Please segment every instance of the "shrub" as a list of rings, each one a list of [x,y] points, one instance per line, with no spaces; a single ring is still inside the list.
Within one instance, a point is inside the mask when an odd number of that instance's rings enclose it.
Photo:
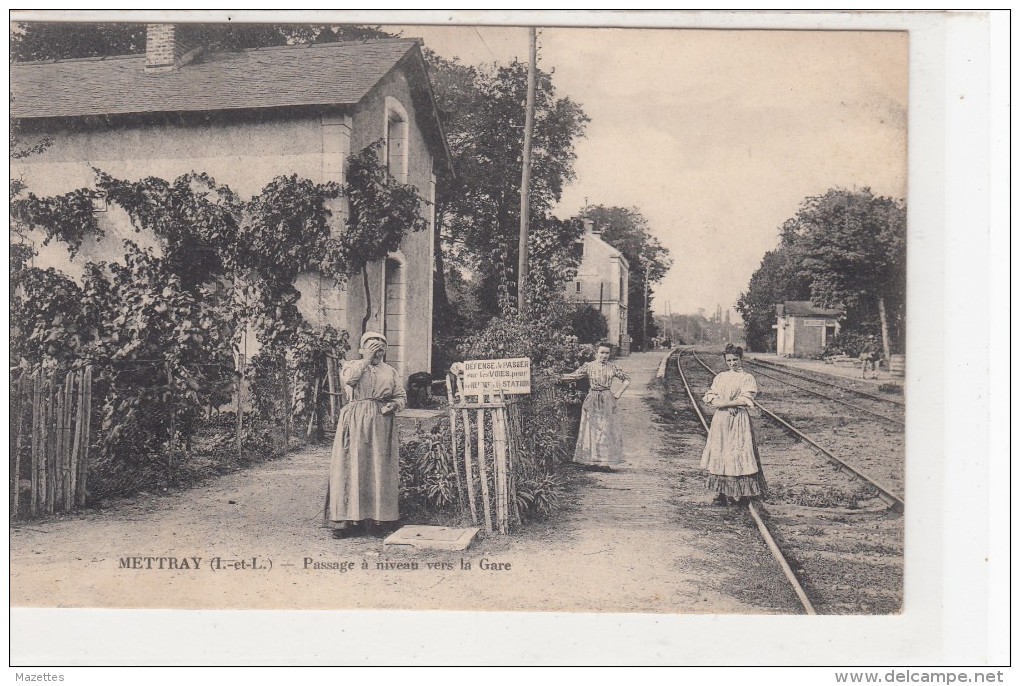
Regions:
[[[455,469],[452,462],[450,428],[448,422],[443,422],[427,431],[418,425],[411,440],[400,445],[400,499],[419,508],[433,511],[450,511],[458,501],[458,488]],[[461,437],[460,445],[464,445]]]
[[[594,358],[594,347],[582,343],[563,325],[571,311],[567,308],[551,306],[533,320],[517,315],[492,319],[484,329],[464,339],[458,347],[461,360],[528,357],[532,360],[531,395],[514,397],[510,411],[510,433],[518,438],[517,462],[513,470],[515,488],[514,497],[523,521],[548,515],[558,508],[565,492],[560,470],[570,455],[568,403],[576,403],[579,399],[577,391],[558,383],[557,375],[573,371],[585,362]]]
[[[826,346],[820,354],[820,357],[825,357],[833,355],[844,354],[851,357],[858,357],[865,346],[868,340],[869,335],[875,335],[874,332],[868,331],[846,330],[842,330],[834,337],[828,341]]]
[[[575,306],[570,313],[570,329],[580,342],[586,344],[595,344],[604,339],[608,336],[608,324],[605,317],[592,305]]]

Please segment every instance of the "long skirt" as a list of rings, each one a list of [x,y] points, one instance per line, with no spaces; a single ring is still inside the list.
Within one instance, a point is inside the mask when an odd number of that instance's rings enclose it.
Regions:
[[[598,390],[589,392],[582,406],[579,434],[575,448],[574,461],[582,465],[608,467],[624,463],[622,440],[616,416],[617,400],[609,390]]]
[[[719,410],[713,416],[708,439],[702,457],[701,466],[708,470],[707,489],[735,498],[746,496],[764,496],[766,484],[761,466],[756,437],[749,413],[744,408],[734,408],[735,411]]]
[[[398,521],[399,465],[399,446],[393,435],[394,417],[381,414],[381,404],[374,400],[358,400],[350,403],[341,410],[332,451],[324,517],[324,525],[336,528],[344,523],[369,519],[381,522]]]

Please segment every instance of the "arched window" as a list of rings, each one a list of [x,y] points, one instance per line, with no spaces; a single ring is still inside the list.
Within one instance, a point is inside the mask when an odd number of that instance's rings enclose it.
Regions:
[[[385,103],[385,159],[390,174],[399,182],[406,183],[408,171],[408,133],[409,129],[407,112],[397,99],[387,96]]]

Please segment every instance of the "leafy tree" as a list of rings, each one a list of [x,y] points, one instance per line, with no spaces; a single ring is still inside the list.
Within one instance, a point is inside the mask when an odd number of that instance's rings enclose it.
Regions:
[[[594,222],[602,239],[622,252],[630,267],[628,286],[628,330],[634,342],[643,350],[647,347],[644,338],[644,325],[647,317],[649,338],[655,335],[654,316],[652,312],[653,291],[651,284],[659,283],[673,264],[669,253],[650,232],[647,221],[637,208],[609,207],[599,205],[586,208],[581,216]],[[648,288],[648,311],[644,309],[646,281]]]
[[[826,306],[842,306],[857,313],[878,310],[885,355],[889,355],[892,348],[903,349],[906,297],[906,207],[901,200],[874,195],[870,189],[854,190],[835,188],[820,196],[807,198],[797,214],[784,228],[784,234],[797,244],[803,255],[801,274],[810,279],[812,300]]]
[[[429,69],[458,176],[437,188],[436,209],[440,256],[455,263],[436,270],[441,275],[452,269],[470,272],[482,307],[489,317],[499,312],[500,286],[505,290],[513,283],[517,264],[520,209],[520,189],[528,66],[518,61],[485,69],[472,67],[427,53]],[[531,226],[554,225],[548,213],[560,198],[564,185],[573,179],[574,141],[582,135],[589,120],[579,105],[568,98],[557,98],[551,74],[539,70],[536,77],[536,111],[532,161]],[[446,305],[444,288],[439,284],[437,310],[440,320]],[[545,267],[535,259],[532,269]]]
[[[581,344],[595,344],[604,339],[608,336],[608,324],[605,317],[593,305],[588,304],[575,307],[571,314],[571,329]]]
[[[739,296],[736,306],[744,321],[746,343],[750,350],[761,351],[776,350],[776,333],[772,327],[776,321],[776,305],[786,300],[808,300],[811,296],[810,279],[801,273],[801,259],[796,248],[791,240],[787,240],[774,250],[765,254],[759,267],[752,275],[747,290]]]
[[[146,23],[21,22],[15,25],[11,35],[11,61],[28,61],[96,57],[144,53],[146,41]],[[395,37],[378,26],[282,24],[186,24],[194,40],[212,50],[233,51],[252,48]]]
[[[115,23],[39,22],[21,22],[13,26],[10,41],[10,61],[32,61],[52,59],[66,59],[143,53],[145,49],[145,24]]]

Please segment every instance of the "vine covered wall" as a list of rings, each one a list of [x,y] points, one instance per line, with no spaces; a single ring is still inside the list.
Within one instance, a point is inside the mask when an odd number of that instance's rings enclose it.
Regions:
[[[95,367],[96,421],[97,469],[111,476],[109,491],[125,491],[125,474],[170,474],[173,457],[191,449],[193,440],[231,405],[236,417],[219,428],[239,427],[237,446],[278,451],[271,429],[282,421],[285,437],[298,427],[321,425],[323,411],[331,405],[324,383],[332,362],[348,352],[349,331],[311,325],[298,309],[297,277],[311,273],[340,287],[397,248],[406,235],[426,229],[422,200],[414,187],[396,182],[379,161],[378,143],[349,158],[347,183],[318,183],[293,175],[276,177],[248,200],[205,173],[187,173],[171,181],[153,177],[127,182],[95,168],[96,186],[110,206],[126,213],[139,236],[155,236],[157,249],[125,240],[123,261],[85,262],[81,284],[56,270],[32,266],[38,247],[21,241],[24,235],[43,236],[39,244],[60,243],[74,256],[84,241],[104,237],[92,205],[95,192],[87,187],[49,198],[24,191],[12,200],[12,377],[41,368],[60,371],[89,366]],[[351,207],[339,231],[329,206],[342,197]],[[243,342],[246,334],[258,339],[258,354],[245,361]],[[104,492],[104,479],[94,480],[94,494]]]

